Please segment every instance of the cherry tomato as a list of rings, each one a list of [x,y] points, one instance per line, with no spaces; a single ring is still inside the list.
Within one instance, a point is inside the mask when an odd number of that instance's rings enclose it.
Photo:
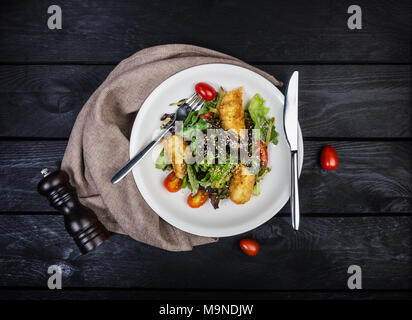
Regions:
[[[198,95],[202,98],[207,101],[213,100],[215,98],[216,94],[216,92],[214,88],[208,84],[203,82],[202,82],[195,84],[195,90]]]
[[[255,241],[251,239],[247,238],[243,239],[242,239],[239,244],[242,251],[246,254],[250,256],[255,256],[258,252],[260,248],[259,244]]]
[[[199,115],[199,118],[203,118],[201,117],[208,119],[212,117],[213,116],[213,112],[209,112],[211,113],[204,113]]]
[[[260,140],[260,159],[263,165],[263,166],[267,167],[268,163],[268,152],[267,148],[262,140]]]
[[[187,202],[189,206],[193,208],[197,208],[201,206],[208,200],[209,196],[208,192],[204,190],[200,190],[200,188],[194,197],[191,193],[187,198]]]
[[[174,172],[172,172],[165,178],[164,183],[165,188],[168,190],[168,191],[173,193],[178,191],[181,189],[182,183],[183,182],[182,179],[177,178]]]
[[[331,146],[329,145],[325,147],[324,147],[321,154],[321,165],[323,169],[330,170],[336,170],[339,164],[339,161],[336,150]]]

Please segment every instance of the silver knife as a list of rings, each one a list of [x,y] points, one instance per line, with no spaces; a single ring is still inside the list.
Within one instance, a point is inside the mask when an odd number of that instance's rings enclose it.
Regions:
[[[294,71],[289,81],[285,96],[284,113],[284,127],[285,133],[291,152],[291,194],[290,199],[292,222],[293,229],[298,231],[300,220],[299,193],[298,190],[298,87],[299,75],[298,71]]]

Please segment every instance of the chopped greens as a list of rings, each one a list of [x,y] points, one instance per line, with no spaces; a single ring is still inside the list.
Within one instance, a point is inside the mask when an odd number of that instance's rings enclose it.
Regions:
[[[210,174],[210,179],[212,188],[223,188],[231,178],[233,173],[233,171],[236,166],[237,165],[232,163],[228,162],[224,164],[218,164],[211,166],[209,170]]]
[[[227,92],[221,86],[213,100],[206,101],[200,110],[191,112],[185,120],[181,129],[172,133],[182,137],[190,147],[191,155],[204,155],[204,161],[189,164],[188,158],[184,157],[186,164],[186,173],[181,182],[181,188],[188,188],[194,197],[200,188],[208,193],[212,206],[217,210],[220,200],[229,198],[229,186],[234,173],[237,167],[237,161],[233,161],[228,147],[233,145],[230,139],[222,145],[217,143],[217,138],[214,134],[209,136],[214,143],[209,151],[210,144],[206,147],[204,141],[198,141],[199,138],[206,139],[204,136],[198,135],[199,131],[206,135],[208,129],[221,129],[220,107]],[[275,119],[267,117],[269,110],[265,105],[265,100],[258,93],[253,96],[244,112],[246,130],[259,129],[259,138],[266,147],[271,143],[278,144]],[[255,176],[255,182],[253,188],[253,195],[258,196],[261,191],[260,182],[271,169],[260,163],[259,171]],[[155,167],[164,170],[174,170],[165,150],[163,148],[155,162]],[[174,119],[174,114],[164,114],[161,119],[163,129]],[[251,152],[254,143],[249,130],[249,137],[245,140],[247,151]],[[223,152],[226,156],[226,162],[218,163],[219,158]],[[185,101],[184,99],[169,105],[174,106],[180,106]],[[235,145],[239,153],[242,149],[236,141]],[[251,164],[243,162],[247,167]]]

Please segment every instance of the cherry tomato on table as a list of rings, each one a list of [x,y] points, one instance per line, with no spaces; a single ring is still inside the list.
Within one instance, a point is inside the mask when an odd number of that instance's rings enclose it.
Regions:
[[[203,118],[202,117],[206,119],[208,119],[212,117],[213,116],[213,112],[209,112],[211,113],[204,113],[199,115],[199,118]]]
[[[202,98],[207,101],[213,100],[215,98],[216,94],[216,92],[214,88],[208,84],[203,82],[202,82],[195,84],[195,90],[198,95]]]
[[[260,159],[263,165],[263,166],[267,167],[268,163],[268,152],[267,148],[262,140],[260,140]]]
[[[174,172],[172,172],[165,178],[164,183],[165,188],[168,190],[168,191],[173,193],[178,191],[181,189],[182,183],[183,182],[182,179],[177,178]]]
[[[246,254],[250,256],[255,256],[258,252],[260,248],[259,244],[255,241],[251,239],[247,238],[243,239],[242,239],[239,244],[242,251]]]
[[[330,170],[336,170],[339,164],[339,161],[336,150],[331,146],[329,145],[325,147],[324,147],[321,154],[321,165],[323,169]]]
[[[208,200],[209,196],[208,192],[204,190],[200,190],[200,188],[196,194],[197,195],[192,196],[192,194],[189,195],[187,199],[187,201],[188,205],[192,208],[197,208],[201,206]]]

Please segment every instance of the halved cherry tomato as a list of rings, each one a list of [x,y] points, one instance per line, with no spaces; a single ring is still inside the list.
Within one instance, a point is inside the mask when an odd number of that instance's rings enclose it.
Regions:
[[[215,98],[216,94],[216,92],[214,88],[208,84],[203,82],[202,82],[195,84],[195,90],[198,95],[202,98],[207,101],[213,100]]]
[[[201,206],[208,200],[209,196],[208,192],[204,190],[200,190],[200,188],[194,197],[191,193],[187,198],[187,202],[189,206],[193,208],[197,208]]]
[[[246,254],[250,256],[255,256],[258,252],[260,248],[259,244],[255,241],[251,239],[247,238],[243,239],[242,239],[239,244],[242,251]]]
[[[183,182],[182,179],[176,177],[175,173],[173,172],[172,172],[165,178],[164,183],[165,188],[168,190],[168,191],[173,193],[178,191],[181,189],[182,183]]]
[[[260,159],[263,165],[263,166],[267,167],[268,163],[268,152],[267,148],[262,140],[260,140]]]
[[[329,145],[325,147],[324,147],[321,154],[321,165],[323,169],[330,170],[336,170],[339,164],[339,161],[336,150],[331,146]]]
[[[199,118],[203,118],[202,117],[207,119],[212,117],[213,116],[213,112],[209,112],[211,113],[204,113],[199,115]]]

